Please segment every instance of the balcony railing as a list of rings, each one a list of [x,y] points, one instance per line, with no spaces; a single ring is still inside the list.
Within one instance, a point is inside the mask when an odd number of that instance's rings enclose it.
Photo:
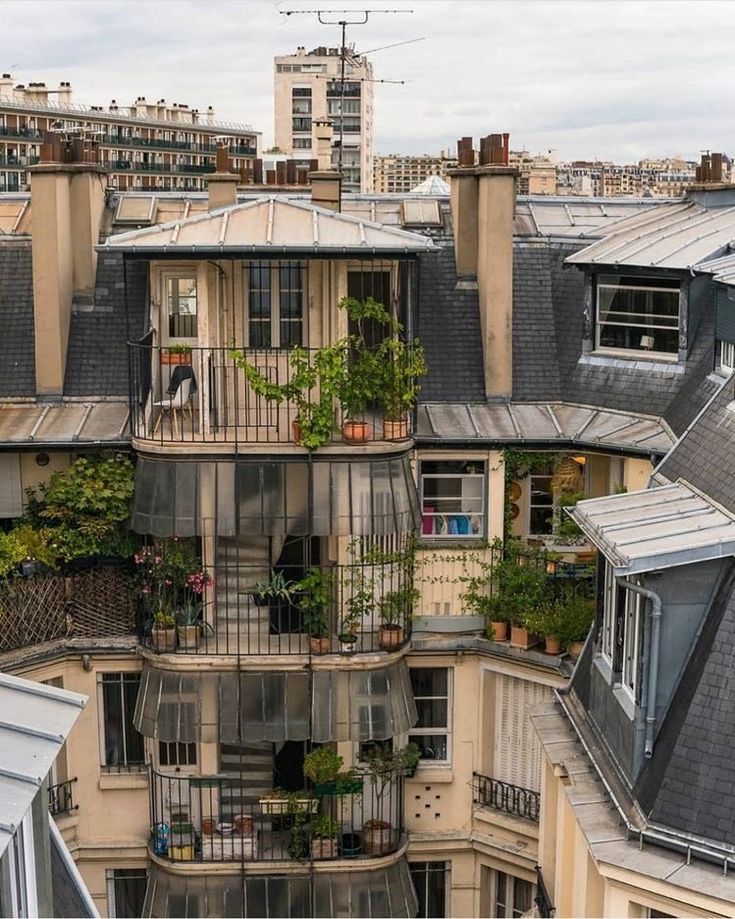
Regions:
[[[475,773],[473,777],[473,799],[474,803],[500,810],[513,816],[524,818],[538,823],[540,811],[540,796],[538,792]]]
[[[129,345],[131,430],[134,437],[163,444],[208,442],[242,444],[264,443],[289,444],[300,440],[298,421],[299,410],[296,402],[285,399],[279,403],[256,394],[233,356],[231,348],[192,347],[181,353],[170,352],[167,347],[151,345],[146,339]],[[361,443],[365,441],[405,439],[409,433],[406,424],[384,425],[381,412],[371,408],[348,421],[357,422],[357,430],[345,427],[346,419],[335,402],[332,442]],[[246,349],[242,350],[247,362],[271,383],[281,385],[290,383],[295,374],[289,349]],[[311,406],[319,403],[319,391],[316,387],[304,394],[304,400]],[[315,349],[305,349],[309,363],[313,364]],[[349,440],[350,433],[362,438]]]
[[[57,816],[78,809],[78,805],[75,805],[73,799],[73,785],[79,780],[75,777],[64,782],[49,786],[48,790],[49,806],[49,811],[52,816]]]
[[[155,163],[123,159],[111,159],[105,163],[110,169],[117,171],[152,173],[197,174],[206,174],[213,173],[217,170],[214,162],[202,165],[173,164]]]
[[[156,138],[151,139],[110,134],[101,136],[100,144],[105,147],[131,147],[145,149],[157,149],[177,151],[185,151],[193,153],[214,155],[218,147],[214,144],[199,144],[188,141],[181,141]],[[231,156],[256,156],[256,146],[244,145],[232,145],[227,148]]]
[[[11,127],[0,127],[0,138],[6,137],[14,139],[31,140],[41,141],[43,138],[42,132],[35,129]]]
[[[555,912],[555,908],[550,897],[544,881],[541,866],[536,866],[537,882],[537,893],[534,899],[536,905],[541,919],[553,919]]]
[[[173,776],[155,772],[151,773],[151,811],[153,820],[149,845],[154,855],[173,862],[298,862],[381,857],[400,849],[403,838],[403,778],[398,776],[384,783],[362,774],[351,784],[300,792],[264,792],[261,797],[248,799],[247,775]]]
[[[382,553],[376,560],[345,565],[303,567],[285,566],[278,572],[288,587],[286,596],[259,587],[268,576],[267,568],[238,564],[237,549],[233,546],[231,550],[221,547],[221,557],[214,563],[214,581],[200,623],[163,630],[154,626],[152,606],[140,615],[142,644],[157,652],[196,655],[317,655],[331,653],[349,654],[399,650],[410,639],[413,608],[413,564],[408,552]],[[330,598],[323,608],[314,610],[316,592]]]

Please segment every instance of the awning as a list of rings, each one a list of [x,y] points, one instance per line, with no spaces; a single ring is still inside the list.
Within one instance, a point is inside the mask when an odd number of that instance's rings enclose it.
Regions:
[[[616,575],[626,575],[655,570],[735,555],[735,520],[683,482],[676,484],[602,498],[589,499],[579,502],[570,513],[573,519],[612,564]]]
[[[143,735],[167,742],[217,742],[235,744],[245,741],[283,742],[311,739],[315,742],[383,740],[409,731],[418,719],[408,669],[404,659],[385,667],[363,670],[280,671],[212,673],[171,671],[144,664],[133,723]]]
[[[307,874],[247,876],[217,875],[190,876],[168,873],[155,865],[150,866],[142,917],[179,917],[183,919],[206,916],[229,917],[277,917],[281,919],[305,919],[311,917],[362,919],[408,919],[417,915],[418,905],[406,858],[401,858],[394,864],[373,870],[316,872],[312,878]]]
[[[54,403],[0,403],[0,441],[3,445],[64,446],[74,446],[104,444],[127,444],[129,440],[129,411],[127,402],[110,401],[84,402],[79,400]]]
[[[168,461],[139,457],[136,469],[136,485],[131,527],[136,532],[163,537],[168,536],[215,535],[225,536],[242,535],[340,536],[383,535],[416,531],[420,520],[417,494],[407,454],[387,458],[374,456],[359,460],[341,461],[325,458],[307,462],[267,460],[257,461]]]

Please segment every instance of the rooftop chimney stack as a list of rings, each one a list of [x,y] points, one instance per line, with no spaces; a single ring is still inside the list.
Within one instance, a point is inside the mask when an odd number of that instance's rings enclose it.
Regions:
[[[450,171],[451,193],[458,288],[478,289],[485,374],[485,390],[488,398],[509,398],[512,391],[512,293],[513,231],[517,170],[509,166],[509,134],[490,134],[480,140],[478,166],[476,162],[472,138],[463,137],[458,142],[458,168]]]
[[[107,171],[96,162],[97,146],[80,137],[65,140],[62,135],[46,132],[41,147],[41,162],[31,168],[31,200],[34,223],[32,238],[36,385],[37,394],[51,399],[60,398],[63,392],[70,321],[74,305],[91,302],[94,292],[97,258],[94,247],[98,242],[104,206]]]
[[[229,151],[226,143],[219,142],[216,149],[216,172],[209,175],[207,184],[208,196],[208,210],[212,210],[235,205],[237,201],[237,189],[240,179],[239,175],[231,173]]]
[[[314,121],[315,128],[317,157],[315,162],[311,161],[312,170],[309,175],[312,191],[312,203],[325,208],[337,211],[341,210],[341,176],[337,171],[332,169],[331,161],[332,145],[332,126],[328,120],[323,119]]]

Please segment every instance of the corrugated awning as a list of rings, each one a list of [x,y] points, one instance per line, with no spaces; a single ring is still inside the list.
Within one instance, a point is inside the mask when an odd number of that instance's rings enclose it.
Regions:
[[[569,514],[613,566],[616,575],[630,575],[735,555],[735,519],[716,507],[684,482],[671,485],[607,497],[580,501]]]
[[[7,445],[45,445],[54,446],[127,442],[129,438],[129,413],[127,403],[121,401],[79,402],[75,401],[54,403],[0,403],[0,443]]]
[[[142,913],[143,917],[180,917],[186,919],[205,916],[276,917],[283,919],[305,919],[309,917],[343,917],[347,919],[408,919],[417,915],[418,905],[406,858],[401,857],[394,864],[371,870],[349,871],[316,871],[313,875],[294,873],[283,875],[201,875],[171,874],[152,864],[149,869],[147,890]]]
[[[420,442],[477,443],[485,445],[502,444],[542,444],[546,442],[554,446],[605,448],[648,455],[654,453],[663,455],[671,449],[675,439],[667,424],[657,417],[601,409],[566,403],[425,403],[418,406],[416,439]]]

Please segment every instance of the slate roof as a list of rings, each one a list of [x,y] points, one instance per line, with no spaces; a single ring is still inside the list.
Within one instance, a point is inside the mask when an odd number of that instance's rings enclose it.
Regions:
[[[653,757],[644,767],[636,785],[635,794],[654,823],[735,847],[735,755],[735,583],[732,565],[697,641],[684,676],[680,682],[658,736]]]
[[[709,402],[674,448],[657,468],[656,473],[673,482],[683,479],[688,482],[720,504],[735,514],[735,477],[733,473],[733,453],[735,445],[735,394],[732,376]]]
[[[146,332],[147,312],[146,294],[148,263],[132,261],[124,266],[122,253],[100,252],[98,258],[93,310],[73,312],[71,322],[64,390],[64,395],[75,397],[128,396],[128,354],[126,342],[139,339]],[[126,314],[126,274],[128,310]]]
[[[0,349],[0,396],[19,397],[35,394],[35,349],[32,263],[31,240],[4,240],[0,242],[0,327],[2,331],[2,345]]]
[[[423,402],[485,401],[483,360],[478,293],[476,289],[456,289],[457,279],[453,244],[449,242],[430,255],[420,256],[419,305],[415,334],[422,340],[429,370],[428,376],[421,381],[422,388],[419,399]]]

